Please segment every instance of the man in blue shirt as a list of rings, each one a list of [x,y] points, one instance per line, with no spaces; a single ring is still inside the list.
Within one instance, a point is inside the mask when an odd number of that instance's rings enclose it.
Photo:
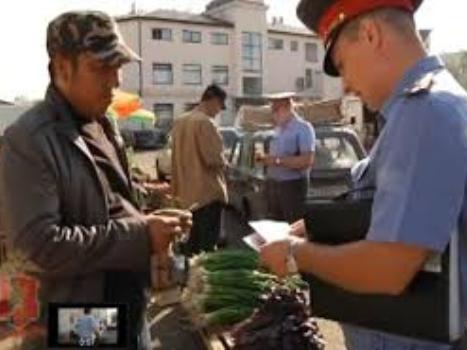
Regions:
[[[74,328],[75,332],[78,336],[78,345],[85,347],[91,347],[95,345],[95,342],[98,336],[100,331],[99,322],[91,313],[91,308],[84,308],[84,313],[77,321]]]
[[[285,221],[292,223],[302,217],[304,213],[304,202],[308,191],[310,171],[314,160],[315,140],[315,133],[312,125],[301,118],[293,110],[292,101],[293,93],[270,94],[271,107],[274,120],[276,126],[274,135],[269,147],[269,153],[259,158],[267,167],[267,193],[268,211],[273,219]]]
[[[343,0],[339,1],[301,0],[297,14],[309,28],[317,31],[324,41],[327,50],[324,65],[326,73],[342,77],[345,89],[360,96],[370,109],[381,112],[385,126],[366,163],[366,168],[359,169],[356,181],[375,186],[371,223],[365,240],[333,247],[310,243],[300,239],[277,242],[263,248],[261,254],[263,262],[272,270],[281,275],[287,273],[287,260],[294,259],[300,271],[311,273],[341,288],[355,293],[397,295],[403,292],[431,256],[442,253],[457,233],[459,259],[451,263],[459,263],[461,309],[463,320],[467,319],[467,94],[446,70],[439,58],[428,56],[415,28],[413,14],[420,2],[415,0],[385,0],[377,1]],[[348,349],[382,349],[399,350],[456,349],[455,346],[439,344],[345,325],[344,332]]]

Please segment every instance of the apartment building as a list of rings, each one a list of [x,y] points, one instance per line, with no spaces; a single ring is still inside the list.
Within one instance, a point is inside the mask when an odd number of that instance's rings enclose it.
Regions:
[[[200,14],[161,10],[145,13],[136,13],[117,18],[121,32],[128,44],[143,58],[143,62],[128,64],[123,71],[123,89],[139,93],[142,97],[146,108],[154,110],[162,124],[169,125],[173,119],[197,103],[203,90],[209,83],[216,82],[229,93],[228,109],[223,116],[223,124],[229,124],[240,105],[247,103],[261,103],[265,94],[280,91],[295,91],[302,97],[316,99],[330,99],[342,97],[341,80],[327,77],[321,69],[324,50],[318,37],[306,29],[291,27],[284,24],[282,18],[274,18],[270,24],[267,20],[267,7],[262,0],[214,0],[207,4],[205,11]]]

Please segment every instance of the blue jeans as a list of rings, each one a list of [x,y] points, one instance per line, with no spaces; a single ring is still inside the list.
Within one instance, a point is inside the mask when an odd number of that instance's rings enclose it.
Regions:
[[[461,350],[461,348],[456,346],[452,346],[445,344],[424,341],[412,338],[408,338],[389,334],[349,325],[342,324],[342,330],[344,334],[346,346],[348,350]]]

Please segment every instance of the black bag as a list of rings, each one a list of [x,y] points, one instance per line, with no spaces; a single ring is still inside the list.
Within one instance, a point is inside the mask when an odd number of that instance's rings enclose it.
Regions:
[[[453,234],[453,239],[447,249],[436,263],[426,267],[419,273],[406,291],[401,296],[373,295],[362,295],[348,292],[323,281],[313,275],[303,275],[310,285],[311,295],[311,308],[315,316],[405,336],[440,342],[449,343],[459,339],[462,334],[460,307],[458,264],[450,264],[450,260],[457,261],[457,236]],[[331,245],[340,244],[364,239],[370,225],[372,201],[371,197],[356,199],[348,193],[333,199],[312,201],[307,203],[305,220],[307,229],[311,234],[310,240]]]

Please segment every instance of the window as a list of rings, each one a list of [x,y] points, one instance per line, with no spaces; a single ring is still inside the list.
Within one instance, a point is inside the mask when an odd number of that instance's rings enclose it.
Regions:
[[[169,104],[163,103],[161,104],[154,104],[154,112],[157,116],[157,120],[156,125],[161,128],[165,128],[169,129],[171,126],[173,122],[174,112],[174,108],[173,104]]]
[[[274,50],[281,50],[283,49],[283,45],[284,43],[282,39],[269,38],[269,49]]]
[[[229,75],[228,66],[226,66],[216,65],[212,67],[212,77],[213,83],[215,83],[221,85],[228,85],[229,83]]]
[[[300,77],[296,79],[296,83],[295,84],[296,90],[301,92],[302,91],[305,89],[305,79],[302,77]]]
[[[261,95],[262,93],[262,80],[261,78],[251,77],[244,77],[243,80],[243,89],[244,95]]]
[[[212,33],[211,36],[211,43],[215,45],[228,45],[229,39],[228,34],[224,33]]]
[[[351,168],[358,160],[358,156],[354,147],[344,136],[326,136],[322,137],[317,137],[316,143],[314,169],[342,169]]]
[[[154,63],[153,66],[153,84],[158,85],[169,85],[173,84],[173,77],[172,64],[160,63]]]
[[[296,41],[291,41],[290,46],[290,50],[294,52],[298,51],[298,42]]]
[[[201,43],[201,32],[197,31],[183,30],[183,42],[192,43]]]
[[[201,85],[202,83],[202,69],[200,64],[184,64],[183,67],[183,83],[186,85]]]
[[[305,46],[305,57],[307,62],[318,62],[318,45],[315,43],[306,43]]]
[[[313,87],[313,73],[312,69],[306,69],[305,76],[305,86],[308,90],[309,89]]]
[[[242,151],[243,147],[243,143],[238,140],[237,140],[232,148],[232,149],[229,161],[234,167],[237,166],[241,165],[240,160],[241,162],[241,156],[243,152]]]
[[[250,32],[242,32],[242,55],[243,67],[244,71],[251,72],[260,72],[262,69],[262,37],[260,33]]]
[[[172,31],[171,29],[163,28],[154,28],[152,31],[152,37],[154,40],[171,41],[172,41]]]
[[[260,154],[267,154],[268,152],[266,148],[267,148],[264,140],[259,140],[254,143],[253,152],[254,150],[254,152],[251,158],[253,174],[258,177],[264,177],[266,174],[266,167],[263,162],[258,162],[256,159],[255,155]]]

